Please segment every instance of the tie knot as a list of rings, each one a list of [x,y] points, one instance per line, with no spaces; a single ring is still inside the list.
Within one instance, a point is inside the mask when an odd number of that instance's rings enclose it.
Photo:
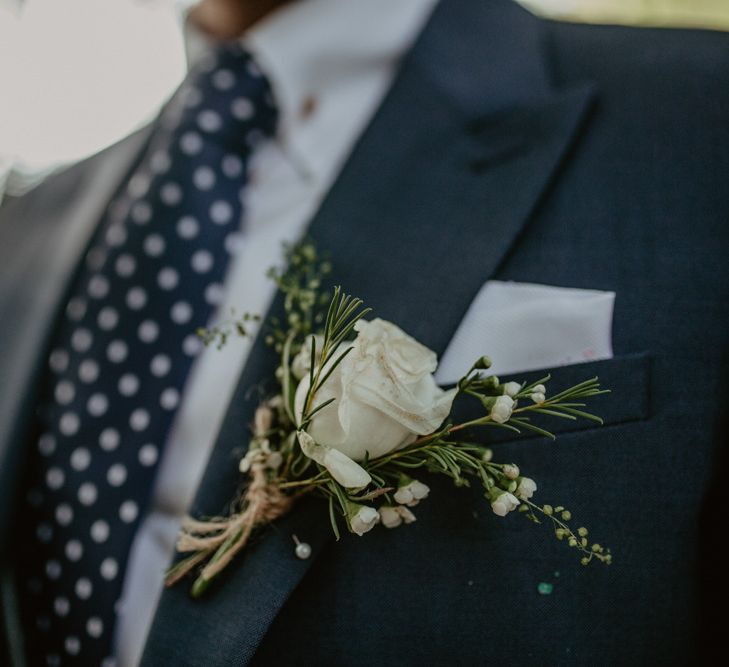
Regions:
[[[175,124],[183,132],[193,128],[202,133],[211,141],[232,149],[246,150],[251,148],[262,138],[274,134],[278,115],[269,81],[260,69],[251,55],[235,42],[219,47],[210,53],[194,66],[171,106],[170,112],[177,117]]]

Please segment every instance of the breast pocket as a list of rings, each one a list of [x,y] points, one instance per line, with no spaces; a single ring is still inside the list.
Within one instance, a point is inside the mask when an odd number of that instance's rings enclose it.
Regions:
[[[546,384],[548,397],[586,380],[597,377],[602,389],[609,389],[610,393],[587,399],[585,410],[602,418],[604,426],[644,420],[650,418],[650,377],[651,357],[649,353],[643,352],[614,357],[610,359],[534,371],[501,378],[502,383],[508,380],[533,382],[548,375],[552,377]],[[555,434],[598,428],[602,426],[595,421],[579,418],[575,421],[543,415],[534,415],[533,422]],[[452,423],[463,423],[484,415],[484,409],[475,398],[465,396],[457,398],[452,411]],[[503,428],[478,428],[478,440],[492,442],[522,438],[543,437],[531,432],[527,432],[517,435]]]

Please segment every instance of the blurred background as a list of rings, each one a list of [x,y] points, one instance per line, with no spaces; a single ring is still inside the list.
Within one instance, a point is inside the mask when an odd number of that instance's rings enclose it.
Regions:
[[[94,153],[149,121],[185,74],[186,64],[182,31],[184,11],[196,0],[0,0],[0,200],[5,192],[16,194],[28,189],[51,170]],[[662,26],[683,26],[729,30],[729,0],[520,0],[537,14],[572,21]]]

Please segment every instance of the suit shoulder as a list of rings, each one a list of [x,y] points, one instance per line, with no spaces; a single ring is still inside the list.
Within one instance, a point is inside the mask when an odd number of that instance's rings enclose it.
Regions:
[[[73,196],[80,184],[84,182],[88,171],[86,167],[90,159],[62,167],[46,176],[30,189],[22,194],[18,195],[6,195],[3,199],[0,208],[0,227],[6,221],[31,214],[41,202],[45,202],[57,197],[60,202]]]
[[[28,219],[36,211],[51,211],[68,203],[78,196],[83,196],[96,177],[103,176],[108,166],[120,159],[125,160],[130,152],[135,152],[140,147],[145,136],[145,130],[140,130],[91,156],[80,161],[63,167],[52,173],[30,190],[21,196],[7,196],[0,206],[0,226],[11,219]]]
[[[548,20],[544,22],[547,42],[559,77],[569,80],[575,77],[619,82],[628,87],[632,85],[648,90],[653,86],[663,87],[667,85],[680,93],[680,86],[686,86],[688,95],[692,90],[729,97],[729,32],[694,29],[588,25]]]

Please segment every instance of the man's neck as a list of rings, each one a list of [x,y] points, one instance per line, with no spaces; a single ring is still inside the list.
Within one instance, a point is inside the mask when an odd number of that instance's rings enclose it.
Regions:
[[[292,0],[202,0],[189,12],[189,19],[204,33],[217,40],[227,40],[237,38],[255,23],[269,14],[278,7]]]

